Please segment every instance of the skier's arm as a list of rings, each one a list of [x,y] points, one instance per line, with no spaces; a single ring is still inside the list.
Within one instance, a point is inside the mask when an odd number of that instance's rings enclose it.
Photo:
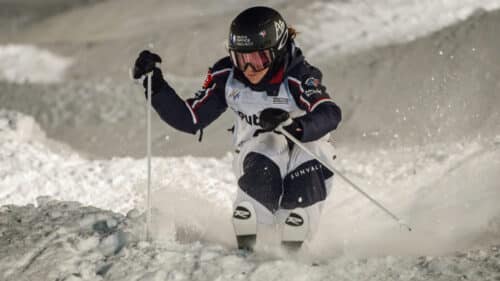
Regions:
[[[195,94],[195,97],[184,100],[178,96],[175,90],[162,78],[157,87],[153,87],[152,104],[155,109],[161,118],[171,126],[181,131],[194,134],[199,130],[204,128],[216,119],[226,110],[227,106],[224,95],[224,87],[218,85],[223,84],[223,80],[211,84],[210,87],[202,89]],[[155,85],[155,81],[151,84]]]
[[[337,104],[332,100],[326,91],[326,87],[321,84],[322,73],[319,70],[311,66],[307,65],[307,69],[302,74],[303,79],[299,79],[292,77],[288,78],[289,87],[299,107],[307,112],[305,115],[293,119],[301,127],[302,133],[300,140],[304,142],[314,141],[322,137],[328,133],[336,129],[341,120],[341,110]]]
[[[152,72],[151,86],[152,94],[152,105],[163,120],[176,129],[193,134],[207,126],[221,115],[227,107],[224,92],[227,75],[220,75],[229,73],[231,69],[226,67],[228,64],[228,59],[223,59],[214,65],[214,68],[224,68],[213,74],[210,73],[202,89],[196,93],[195,97],[185,101],[179,97],[175,91],[165,80],[161,71],[156,65],[162,61],[160,56],[147,50],[143,50],[139,55],[134,64],[132,74],[134,79],[138,79],[142,77],[146,74]],[[143,87],[147,88],[147,79],[143,79]]]

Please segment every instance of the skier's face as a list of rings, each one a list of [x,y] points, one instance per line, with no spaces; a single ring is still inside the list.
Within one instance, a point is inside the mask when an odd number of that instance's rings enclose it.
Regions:
[[[243,72],[246,78],[254,85],[259,83],[267,73],[269,71],[269,67],[267,67],[260,71],[256,71],[251,67],[247,67],[245,71]]]
[[[270,49],[265,49],[247,53],[239,52],[232,50],[230,52],[231,58],[233,63],[235,67],[239,68],[244,74],[247,79],[253,84],[258,84],[263,78],[269,70],[269,66],[271,65],[272,61],[272,55]]]

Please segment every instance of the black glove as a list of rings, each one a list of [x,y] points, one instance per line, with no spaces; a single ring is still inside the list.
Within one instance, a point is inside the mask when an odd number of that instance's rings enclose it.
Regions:
[[[289,113],[283,110],[275,108],[268,108],[263,110],[260,114],[259,118],[260,124],[264,131],[272,131],[277,128],[280,124],[289,119]]]
[[[152,71],[153,73],[151,78],[152,84],[151,88],[152,92],[152,94],[158,93],[164,85],[168,84],[167,83],[164,79],[162,72],[158,67],[154,67]],[[143,86],[146,91],[147,91],[147,83],[148,79],[146,77],[143,81]]]
[[[268,132],[274,130],[285,121],[290,120],[290,124],[284,124],[283,129],[284,129],[291,134],[296,138],[300,140],[302,136],[302,129],[301,124],[290,118],[289,113],[283,110],[275,108],[268,108],[261,112],[259,117],[260,125],[263,129],[263,131]]]
[[[139,55],[135,62],[133,70],[133,77],[134,79],[138,79],[142,77],[144,75],[152,71],[155,67],[156,63],[161,63],[162,61],[161,57],[158,55],[147,50],[143,50]]]
[[[143,50],[139,55],[135,62],[133,70],[133,78],[138,79],[142,77],[148,73],[153,72],[152,79],[152,87],[151,87],[153,94],[158,92],[166,83],[163,77],[162,71],[157,67],[156,68],[156,63],[161,63],[162,61],[160,56],[147,50]],[[143,85],[146,90],[147,88],[147,77],[143,81]]]

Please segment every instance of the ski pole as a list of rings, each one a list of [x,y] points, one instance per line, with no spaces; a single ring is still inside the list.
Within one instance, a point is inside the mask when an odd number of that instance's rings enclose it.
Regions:
[[[295,144],[298,146],[305,152],[314,158],[324,166],[333,172],[347,183],[356,190],[368,199],[398,223],[409,231],[412,231],[412,228],[408,224],[398,217],[369,195],[358,186],[332,166],[325,162],[306,147],[302,143],[289,133],[280,126],[277,131],[283,134]]]
[[[150,229],[151,225],[151,199],[152,201],[151,192],[151,133],[151,117],[152,97],[151,99],[152,92],[151,88],[152,80],[152,72],[147,74],[147,206],[146,229],[146,241],[150,241],[151,237]]]

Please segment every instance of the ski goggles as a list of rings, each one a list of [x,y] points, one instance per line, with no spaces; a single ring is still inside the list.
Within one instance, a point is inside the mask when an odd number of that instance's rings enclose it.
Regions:
[[[247,53],[242,53],[231,50],[230,51],[231,58],[233,62],[233,64],[243,72],[250,66],[255,72],[259,72],[269,67],[273,60],[271,51],[268,49],[263,50]]]

